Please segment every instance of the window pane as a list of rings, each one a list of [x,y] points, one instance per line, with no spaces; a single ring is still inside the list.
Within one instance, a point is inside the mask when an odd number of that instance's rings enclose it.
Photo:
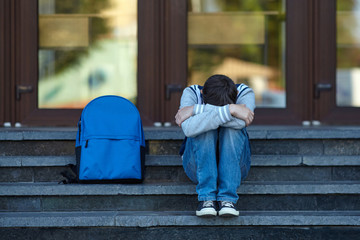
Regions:
[[[39,76],[38,88],[39,92],[38,99],[38,108],[83,108],[89,101],[98,96],[110,94],[123,96],[136,104],[137,90],[137,1],[133,0],[38,0],[39,12],[39,49],[38,54]]]
[[[257,107],[286,108],[285,75],[285,0],[188,0],[188,85],[197,84],[203,85],[207,78],[214,74],[223,74],[229,76],[237,83],[245,83],[254,89]]]
[[[360,107],[360,33],[360,0],[338,0],[337,3],[337,82],[337,105],[344,107]]]

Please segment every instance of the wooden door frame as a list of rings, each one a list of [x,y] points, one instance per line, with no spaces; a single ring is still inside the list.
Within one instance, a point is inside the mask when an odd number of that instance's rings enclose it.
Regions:
[[[7,4],[7,1],[1,1],[0,4],[0,95],[1,97],[5,96],[5,81],[6,77],[5,68],[6,70],[5,63],[6,54],[5,50],[6,50],[5,46],[6,36],[8,36],[8,34],[6,34],[5,27],[5,23],[8,23],[7,17],[5,16],[6,12],[5,10],[6,8],[5,4]],[[5,101],[0,101],[0,123],[2,126],[5,121]]]
[[[160,79],[161,65],[160,67],[161,56],[159,52],[162,46],[162,43],[159,33],[161,29],[160,23],[162,18],[161,13],[161,1],[157,0],[139,0],[138,3],[138,79],[138,97],[137,104],[141,115],[142,121],[144,125],[151,125],[157,121],[161,121],[160,117],[161,113],[161,84]]]
[[[170,1],[164,0],[164,22],[163,20],[164,27],[164,52],[163,57],[164,61],[161,65],[163,66],[162,73],[163,71],[162,85],[164,89],[162,99],[165,99],[162,114],[162,118],[164,122],[170,122],[175,125],[175,115],[179,109],[182,90],[186,87],[187,79],[187,1],[179,0],[174,0]],[[165,95],[166,87],[172,85],[178,85],[182,88],[180,88],[170,94],[170,98],[167,99]]]
[[[314,23],[314,52],[314,69],[315,67],[313,82],[316,83],[329,83],[333,86],[331,91],[327,92],[320,92],[320,98],[314,101],[314,120],[318,120],[324,124],[343,124],[347,125],[352,124],[360,124],[360,108],[356,107],[338,107],[336,104],[336,80],[337,60],[336,51],[337,47],[336,36],[336,0],[319,0],[313,2],[316,13]]]
[[[174,125],[174,118],[180,103],[180,99],[182,91],[172,92],[169,99],[166,99],[166,88],[168,84],[181,85],[182,89],[186,87],[187,63],[186,59],[187,29],[187,2],[182,0],[139,0],[138,10],[139,22],[138,43],[139,49],[138,62],[138,105],[144,125],[153,125],[154,122],[170,122]]]
[[[16,74],[14,59],[15,61],[15,47],[13,43],[16,39],[15,28],[15,15],[14,17],[15,2],[10,0],[5,0],[0,2],[0,71],[0,85],[1,89],[0,92],[1,96],[0,111],[0,123],[2,126],[5,121],[10,123],[15,122],[15,104],[12,100],[16,93],[13,91],[15,84],[15,72]]]
[[[336,79],[336,33],[335,29],[332,25],[336,26],[336,17],[334,13],[336,12],[336,0],[326,0],[326,5],[320,0],[313,3],[314,9],[317,14],[314,19],[313,29],[314,35],[314,67],[315,69],[312,81],[313,81],[314,85],[318,83],[331,83],[334,89],[336,89],[334,80]],[[320,99],[314,99],[314,108],[313,112],[314,120],[325,120],[330,117],[327,113],[331,112],[336,100],[336,90],[333,89],[331,92],[320,92]]]
[[[311,0],[305,0],[303,1],[287,1],[286,4],[286,65],[285,69],[286,89],[286,108],[257,108],[255,111],[255,119],[253,124],[301,124],[303,120],[309,119],[312,111],[311,98],[312,94],[309,82],[311,78],[311,70],[308,64],[311,60],[311,53],[303,49],[310,49],[312,37],[310,27],[312,23],[311,14],[312,7]],[[168,37],[166,42],[170,46],[167,49],[168,57],[166,62],[176,63],[176,64],[166,66],[166,73],[167,79],[174,79],[186,86],[187,77],[178,72],[179,68],[183,67],[183,72],[187,73],[187,26],[181,23],[187,22],[187,9],[186,5],[182,13],[176,13],[184,7],[175,6],[170,12],[175,13],[173,18],[167,19],[168,26],[175,26],[176,31],[170,31],[171,28],[168,29],[169,34],[175,35]],[[169,105],[165,112],[171,112],[175,105]],[[178,32],[181,39],[174,37]],[[177,40],[176,44],[170,45],[175,40]],[[185,40],[181,36],[186,36]],[[177,61],[180,56],[181,61]],[[171,8],[170,4],[166,7]]]
[[[20,122],[25,125],[62,126],[76,126],[76,123],[79,118],[81,113],[81,109],[38,109],[38,88],[37,84],[38,80],[38,65],[37,61],[38,57],[38,8],[37,1],[21,0],[15,0],[14,12],[15,18],[15,30],[16,38],[12,42],[15,47],[15,81],[16,85],[33,86],[33,93],[21,95],[21,100],[16,100],[16,116],[15,121]],[[12,99],[16,99],[15,95]],[[14,91],[17,86],[14,86]]]
[[[34,87],[34,92],[30,94],[25,94],[21,95],[21,101],[16,100],[14,115],[17,115],[12,121],[20,122],[24,125],[61,126],[75,126],[81,114],[82,109],[39,109],[37,96],[38,68],[37,62],[38,56],[38,16],[37,1],[21,0],[15,0],[13,5],[15,22],[13,31],[17,38],[12,40],[14,52],[14,68],[11,72],[16,73],[13,82],[12,88],[15,92],[16,85],[20,84],[25,85],[30,85]],[[156,0],[139,0],[138,9],[138,19],[139,23],[138,36],[138,103],[142,118],[145,125],[150,125],[155,121],[161,121],[161,90],[159,77],[160,73],[160,57],[159,50],[161,47],[161,43],[159,35],[159,25],[161,18],[159,14],[160,8],[160,2]],[[15,96],[14,93],[11,97],[12,102],[14,102]]]
[[[309,28],[312,24],[312,20],[311,16],[312,10],[311,0],[307,0],[303,1],[287,1],[286,4],[286,54],[285,80],[286,82],[286,108],[257,108],[255,111],[255,119],[253,124],[273,124],[289,125],[300,124],[305,120],[310,118],[312,110],[311,100],[312,92],[311,93],[309,81],[311,78],[311,52],[305,50],[311,48],[311,42],[312,36]]]
[[[148,9],[155,4],[158,14],[152,15],[145,11],[141,15],[139,9],[139,16],[145,15],[148,18],[144,21],[154,23],[154,26],[159,26],[159,29],[154,28],[147,29],[153,32],[159,31],[159,38],[150,34],[151,38],[147,38],[146,42],[140,43],[143,39],[139,33],[139,47],[156,49],[159,54],[157,56],[156,51],[149,54],[160,67],[156,67],[152,69],[140,68],[144,64],[139,64],[139,76],[158,77],[158,80],[153,79],[139,89],[139,94],[148,94],[139,105],[140,111],[145,116],[152,115],[152,117],[145,117],[145,122],[148,123],[148,119],[153,119],[157,118],[161,122],[167,121],[172,122],[180,103],[181,92],[172,94],[170,100],[164,100],[165,88],[167,84],[175,84],[182,85],[184,89],[187,84],[187,1],[176,0],[172,1],[160,0],[155,2],[149,1]],[[311,118],[312,110],[312,84],[309,83],[311,79],[311,64],[312,59],[310,51],[303,51],[312,47],[312,34],[311,30],[312,20],[312,7],[311,0],[305,0],[303,1],[287,1],[286,6],[286,13],[292,13],[287,15],[286,20],[286,90],[287,94],[286,101],[286,108],[259,108],[255,110],[256,114],[254,124],[301,124],[303,120],[307,120]],[[147,85],[156,83],[153,94],[146,92],[151,86]],[[141,54],[139,48],[139,57],[147,55]],[[158,70],[158,74],[154,73],[154,69]],[[139,25],[145,22],[139,20]],[[161,45],[156,45],[156,40]],[[166,104],[160,104],[163,100]]]
[[[166,6],[167,0],[138,0],[138,69],[137,73],[138,85],[138,94],[137,103],[144,125],[151,125],[157,121],[162,122],[167,121],[166,111],[168,110],[164,101],[165,91],[164,87],[169,78],[165,75],[165,71],[169,66],[166,58],[169,54],[165,42],[168,42],[165,36],[165,20],[167,12]],[[52,126],[65,125],[75,125],[81,113],[81,109],[38,109],[37,99],[33,99],[37,94],[37,90],[38,70],[37,63],[38,49],[33,46],[38,46],[38,28],[37,1],[21,0],[16,0],[18,4],[16,7],[16,33],[20,40],[15,41],[16,57],[15,65],[20,69],[15,70],[20,74],[16,78],[16,84],[35,85],[33,96],[29,94],[25,94],[21,96],[25,101],[17,101],[16,115],[17,115],[16,121],[26,124],[33,125],[48,125]]]

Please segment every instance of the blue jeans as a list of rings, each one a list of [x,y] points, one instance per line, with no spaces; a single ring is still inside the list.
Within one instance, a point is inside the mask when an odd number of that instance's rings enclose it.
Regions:
[[[206,201],[210,200],[217,201],[228,201],[236,203],[238,199],[237,189],[240,185],[241,181],[245,179],[250,169],[251,157],[250,145],[248,135],[245,128],[241,130],[237,130],[230,128],[220,127],[219,129],[206,132],[195,137],[191,138],[187,138],[185,149],[183,156],[183,165],[185,172],[190,179],[197,185],[196,189],[199,201]]]

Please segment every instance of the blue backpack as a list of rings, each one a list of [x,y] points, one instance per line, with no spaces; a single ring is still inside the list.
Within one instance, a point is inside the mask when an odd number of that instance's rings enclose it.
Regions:
[[[77,182],[141,182],[144,177],[145,142],[142,124],[139,112],[135,106],[127,99],[117,96],[102,96],[91,101],[83,110],[78,125],[78,131],[76,139],[76,166]]]

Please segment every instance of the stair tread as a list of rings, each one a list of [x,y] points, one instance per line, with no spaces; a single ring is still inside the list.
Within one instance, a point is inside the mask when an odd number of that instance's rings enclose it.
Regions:
[[[0,196],[44,196],[63,195],[70,196],[93,195],[182,195],[195,195],[195,185],[190,183],[154,183],[132,184],[58,184],[53,182],[39,183],[0,183]],[[309,182],[305,181],[299,182],[255,182],[245,181],[238,190],[238,194],[246,194],[250,195],[259,194],[294,194],[298,195],[315,194],[360,194],[360,181]]]
[[[360,126],[319,126],[315,127],[293,126],[251,126],[247,128],[251,139],[346,139],[344,138],[353,139],[360,139]],[[25,140],[75,140],[77,129],[74,127],[34,127],[30,128],[0,128],[0,140],[22,141]],[[184,138],[184,135],[182,131],[179,127],[165,127],[161,128],[151,127],[144,127],[144,131],[146,140],[180,140]]]
[[[0,226],[5,227],[112,227],[158,227],[175,226],[179,227],[184,226],[321,226],[360,226],[360,211],[241,211],[240,216],[236,218],[224,219],[219,217],[207,219],[199,218],[195,216],[195,211],[173,211],[169,212],[141,211],[100,211],[94,212],[20,212],[0,213]]]
[[[252,166],[318,166],[360,166],[360,157],[356,155],[352,156],[343,156],[325,155],[319,156],[309,155],[305,156],[297,155],[252,155]],[[65,166],[68,164],[75,164],[75,154],[70,156],[0,156],[0,167],[46,167]],[[146,166],[182,166],[182,161],[180,156],[176,155],[146,155],[146,160],[145,162]]]

